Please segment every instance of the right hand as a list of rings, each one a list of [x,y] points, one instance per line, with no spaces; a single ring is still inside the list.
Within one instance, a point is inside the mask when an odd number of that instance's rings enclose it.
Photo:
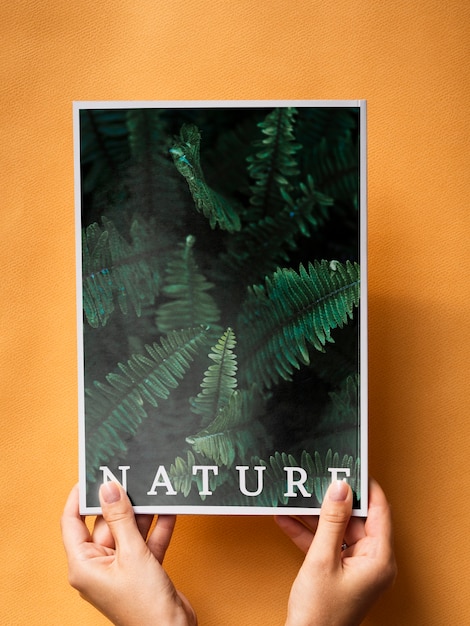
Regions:
[[[293,584],[290,594],[286,626],[355,626],[361,623],[371,606],[385,589],[392,584],[396,575],[396,564],[393,549],[391,513],[389,505],[381,488],[374,480],[370,482],[368,519],[351,518],[352,504],[352,490],[346,482],[338,481],[329,486],[322,505],[320,517],[304,516],[297,518],[278,516],[276,520],[280,527],[306,555],[305,559]]]

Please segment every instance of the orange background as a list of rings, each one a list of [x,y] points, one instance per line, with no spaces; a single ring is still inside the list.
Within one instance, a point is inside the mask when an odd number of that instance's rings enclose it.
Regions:
[[[90,626],[108,623],[68,586],[58,523],[63,504],[77,476],[77,434],[73,190],[72,101],[95,99],[368,99],[369,124],[370,361],[370,468],[387,492],[394,510],[400,578],[374,609],[365,623],[380,626],[458,625],[470,623],[470,561],[468,557],[470,480],[467,461],[470,447],[469,382],[469,73],[470,5],[462,0],[377,1],[275,0],[100,0],[4,1],[0,10],[1,94],[0,360],[1,446],[0,623],[5,625]],[[201,626],[282,625],[289,586],[302,559],[269,518],[180,517],[166,566],[179,587],[191,598],[199,614]]]

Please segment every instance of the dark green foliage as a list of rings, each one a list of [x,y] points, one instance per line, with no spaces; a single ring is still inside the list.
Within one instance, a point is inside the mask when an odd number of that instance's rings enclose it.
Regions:
[[[199,269],[194,258],[193,249],[195,238],[189,234],[184,245],[180,244],[179,250],[172,254],[165,270],[165,277],[162,292],[169,300],[158,307],[156,321],[158,330],[163,333],[176,328],[186,328],[201,324],[216,324],[220,318],[220,312],[214,298],[207,292],[215,286],[206,279]]]
[[[352,317],[353,311],[359,300],[359,265],[348,262],[344,265],[336,261],[324,261],[309,263],[308,271],[301,265],[298,273],[290,268],[279,269],[271,278],[266,278],[265,287],[255,286],[251,288],[240,314],[240,335],[247,349],[245,373],[247,379],[261,379],[268,388],[280,378],[290,380],[294,368],[298,369],[301,364],[308,365],[310,361],[308,344],[312,344],[318,351],[324,351],[325,344],[332,341],[331,330],[344,325]]]
[[[195,434],[186,437],[186,441],[191,445],[194,451],[213,461],[218,465],[231,467],[236,457],[245,459],[249,449],[255,449],[257,439],[265,433],[256,419],[262,409],[262,397],[258,387],[254,384],[249,391],[237,389],[237,363],[234,351],[236,344],[234,331],[228,328],[208,355],[213,362],[206,371],[201,386],[201,391],[191,402],[193,412],[201,416],[201,424],[205,427]]]
[[[336,202],[357,204],[358,194],[358,185],[357,166],[359,145],[356,120],[353,111],[347,108],[342,109],[326,108],[313,111],[302,118],[299,123],[298,130],[302,137],[312,146],[312,150],[303,152],[304,166],[311,173],[318,187],[325,193],[334,196]]]
[[[164,153],[165,124],[162,119],[161,110],[149,108],[127,110],[126,121],[128,133],[128,139],[131,156],[135,162],[144,162],[147,166],[159,162]]]
[[[212,421],[227,405],[237,386],[237,381],[236,377],[237,367],[236,355],[234,353],[236,342],[233,330],[228,328],[208,355],[212,362],[206,371],[201,386],[201,392],[191,401],[193,413],[200,414],[203,426]]]
[[[199,432],[186,438],[187,442],[191,444],[193,450],[212,460],[219,465],[231,467],[235,459],[245,460],[249,451],[256,449],[257,439],[266,436],[263,428],[256,418],[262,410],[261,397],[258,387],[254,386],[248,391],[233,390],[226,403],[217,412],[212,422]]]
[[[102,185],[107,185],[108,180],[115,177],[119,173],[121,165],[129,159],[129,146],[127,141],[126,116],[126,111],[117,109],[111,110],[96,110],[86,109],[81,112],[80,119],[80,124],[82,179],[82,192],[87,193],[97,189]]]
[[[231,496],[231,504],[241,506],[255,506],[273,507],[285,505],[319,507],[331,480],[331,475],[327,469],[331,467],[349,468],[350,472],[348,481],[351,486],[356,501],[360,501],[360,459],[349,455],[341,455],[328,449],[323,459],[317,451],[312,455],[304,449],[299,458],[284,452],[276,452],[266,460],[256,457],[251,460],[251,467],[259,466],[267,468],[263,471],[263,489],[256,500],[252,497],[241,494],[235,497]],[[312,494],[308,498],[300,499],[302,504],[296,504],[297,497],[286,497],[286,468],[300,468],[305,471],[306,480],[302,483],[306,492]],[[253,472],[247,472],[247,490],[253,493],[257,490],[257,475]],[[305,499],[309,502],[306,506]]]
[[[295,154],[302,148],[295,140],[293,130],[296,111],[294,108],[279,108],[272,111],[259,125],[264,137],[253,142],[255,153],[248,157],[248,173],[255,182],[251,187],[252,194],[250,200],[252,207],[250,211],[250,221],[256,221],[265,217],[277,215],[278,211],[283,209],[285,204],[283,194],[291,189],[295,178],[299,174],[298,163]]]
[[[131,227],[130,233],[132,240],[131,245],[120,235],[112,221],[103,216],[102,220],[103,228],[94,222],[82,233],[83,279],[83,307],[88,322],[92,327],[105,326],[117,303],[122,313],[127,314],[130,306],[134,308],[136,314],[140,316],[143,306],[152,305],[159,290],[159,281],[154,259],[145,260],[144,256],[147,246],[146,235],[140,222],[134,221]]]
[[[217,225],[222,229],[232,232],[240,229],[240,221],[236,210],[231,203],[209,187],[205,180],[200,163],[200,144],[201,136],[198,129],[193,125],[182,125],[180,137],[170,151],[173,157],[176,167],[186,180],[192,195],[196,208],[204,214],[212,229]]]
[[[318,227],[327,213],[328,207],[332,205],[334,200],[315,190],[312,178],[308,176],[306,184],[299,182],[298,187],[299,196],[295,198],[284,187],[281,191],[283,205],[274,217],[268,215],[246,225],[241,234],[228,242],[227,251],[222,257],[225,263],[234,271],[239,271],[252,282],[271,273],[281,264],[289,261],[290,255],[297,247],[297,237],[302,236],[308,236],[311,229]]]
[[[204,344],[207,331],[201,329],[174,331],[160,339],[160,344],[146,345],[146,354],[135,354],[126,364],[118,363],[118,370],[107,375],[105,384],[95,381],[94,387],[86,390],[87,430],[87,466],[92,477],[96,470],[97,463],[101,464],[119,450],[123,452],[126,448],[123,438],[127,435],[134,435],[143,419],[148,415],[147,405],[155,407],[170,395],[170,390],[176,388],[183,377],[200,346]]]
[[[186,498],[190,493],[194,486],[199,492],[202,491],[202,483],[201,474],[193,475],[192,468],[196,465],[203,465],[207,462],[201,456],[193,454],[193,451],[187,451],[187,461],[178,456],[175,460],[175,462],[171,464],[169,474],[174,488]],[[230,480],[229,473],[222,471],[217,474],[211,473],[209,476],[209,489],[214,491],[226,482]],[[206,496],[202,495],[197,497],[204,501]]]
[[[174,503],[200,502],[201,476],[192,474],[193,465],[218,465],[218,473],[210,476],[211,504],[271,506],[318,506],[329,481],[328,466],[350,467],[352,487],[360,499],[358,423],[358,319],[360,272],[358,261],[358,113],[357,109],[269,108],[265,109],[137,109],[82,112],[83,250],[83,300],[85,323],[87,476],[90,482],[97,480],[100,465],[130,463],[137,457],[146,463],[165,463],[177,494]],[[264,466],[265,489],[258,499],[240,495],[234,470],[237,464]],[[301,467],[310,475],[306,484],[312,498],[285,498],[285,467]],[[253,472],[246,486],[255,489]]]

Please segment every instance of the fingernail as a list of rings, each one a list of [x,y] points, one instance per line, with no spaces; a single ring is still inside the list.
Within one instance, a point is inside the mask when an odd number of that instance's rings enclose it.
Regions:
[[[100,490],[101,495],[105,503],[110,504],[114,503],[120,500],[121,494],[119,487],[116,482],[106,482],[101,485]]]
[[[340,480],[335,480],[331,485],[329,491],[329,499],[333,501],[345,501],[347,498],[349,490],[346,481]]]

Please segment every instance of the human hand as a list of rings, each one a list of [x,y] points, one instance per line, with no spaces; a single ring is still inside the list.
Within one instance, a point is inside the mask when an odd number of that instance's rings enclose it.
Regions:
[[[368,518],[364,519],[356,517],[351,518],[352,504],[352,490],[345,481],[336,481],[330,486],[325,496],[320,516],[303,516],[296,518],[285,516],[276,516],[276,521],[280,527],[306,555],[305,559],[294,582],[290,593],[286,626],[355,626],[361,623],[370,608],[384,590],[394,582],[396,574],[396,565],[393,549],[391,511],[385,496],[377,482],[370,481]]]
[[[68,498],[61,521],[63,539],[68,561],[70,584],[79,591],[81,596],[101,612],[116,626],[149,626],[159,624],[171,626],[197,626],[197,619],[195,613],[187,599],[177,591],[161,565],[168,547],[177,516],[159,516],[155,526],[145,541],[154,516],[143,515],[135,516],[129,499],[121,486],[113,482],[107,482],[100,487],[100,501],[103,515],[97,518],[91,534],[79,513],[78,496],[78,485],[73,489]]]

